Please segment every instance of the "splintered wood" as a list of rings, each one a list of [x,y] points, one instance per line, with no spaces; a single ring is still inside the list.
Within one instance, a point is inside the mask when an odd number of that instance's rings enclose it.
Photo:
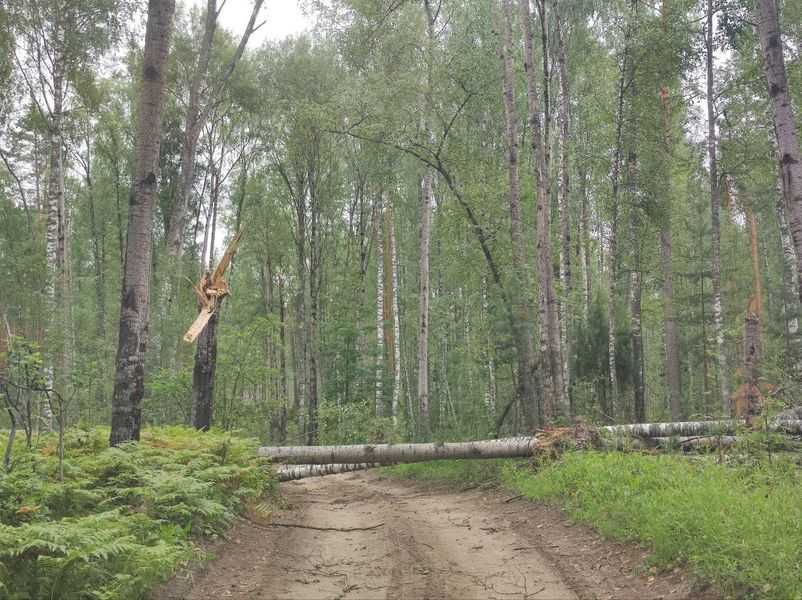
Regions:
[[[223,299],[231,293],[228,283],[223,277],[235,254],[242,235],[241,229],[232,239],[218,265],[212,274],[205,273],[198,284],[193,284],[193,290],[198,298],[199,314],[185,334],[183,338],[185,342],[190,343],[194,342],[206,326],[214,313],[219,307]]]

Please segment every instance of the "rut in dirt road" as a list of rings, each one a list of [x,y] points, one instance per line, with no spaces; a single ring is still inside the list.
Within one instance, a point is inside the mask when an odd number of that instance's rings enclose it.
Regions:
[[[266,527],[244,521],[232,530],[230,541],[214,552],[219,558],[187,584],[187,591],[163,591],[157,598],[265,600],[484,599],[664,598],[669,599],[699,597],[682,574],[637,575],[646,554],[630,547],[604,542],[585,528],[569,526],[556,510],[523,502],[508,502],[495,490],[458,492],[391,480],[369,473],[324,476],[285,484],[281,488],[290,506],[274,517],[273,522],[304,527]]]

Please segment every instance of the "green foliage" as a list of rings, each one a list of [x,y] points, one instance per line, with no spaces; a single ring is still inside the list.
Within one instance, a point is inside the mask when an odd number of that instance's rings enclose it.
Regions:
[[[769,460],[765,453],[766,435],[756,432],[728,456],[724,466],[711,457],[656,456],[631,453],[574,452],[565,455],[558,461],[540,465],[535,473],[523,460],[441,461],[393,466],[383,470],[387,475],[429,482],[445,482],[464,487],[486,484],[502,484],[530,500],[560,503],[572,519],[592,526],[606,536],[646,544],[653,553],[650,561],[662,568],[684,563],[704,580],[717,584],[725,593],[750,597],[785,599],[802,597],[802,508],[798,500],[802,491],[802,474],[796,461],[776,456]]]
[[[262,461],[255,456],[256,441],[215,432],[202,434],[186,428],[174,427],[146,431],[141,442],[108,449],[108,430],[68,430],[66,437],[65,482],[58,483],[54,441],[48,438],[43,449],[26,452],[19,443],[14,471],[0,477],[0,587],[10,600],[50,597],[55,591],[63,598],[138,599],[154,583],[169,575],[179,564],[194,555],[191,539],[196,535],[220,533],[245,506],[278,489]]]
[[[486,460],[445,460],[421,463],[403,464],[385,468],[384,472],[391,476],[404,478],[427,482],[446,482],[465,487],[477,485],[500,483],[503,470],[512,461],[501,459],[490,459]]]
[[[533,500],[554,501],[563,504],[570,515],[612,537],[646,543],[654,553],[653,560],[661,566],[685,562],[700,576],[719,585],[726,592],[748,591],[762,598],[799,598],[802,594],[802,508],[798,500],[802,491],[802,478],[798,469],[784,461],[747,467],[724,467],[707,458],[691,462],[684,457],[584,452],[571,454],[535,473],[507,468],[504,474],[504,482]]]
[[[319,407],[319,440],[321,444],[391,443],[402,439],[394,430],[392,419],[388,417],[380,418],[375,415],[375,408],[372,403],[365,401],[355,401],[338,406],[334,403],[325,400]]]

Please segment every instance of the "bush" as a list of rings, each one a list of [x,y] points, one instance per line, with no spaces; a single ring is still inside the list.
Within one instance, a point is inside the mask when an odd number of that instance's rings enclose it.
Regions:
[[[220,533],[247,504],[278,490],[263,461],[255,456],[256,441],[214,432],[202,434],[190,429],[175,427],[146,431],[141,442],[107,448],[108,430],[69,431],[64,444],[68,447],[63,484],[58,482],[54,440],[47,440],[43,449],[28,452],[18,447],[13,472],[0,476],[0,597],[16,600],[50,597],[74,598],[139,599],[150,586],[172,573],[178,565],[196,553],[190,540],[195,535]]]

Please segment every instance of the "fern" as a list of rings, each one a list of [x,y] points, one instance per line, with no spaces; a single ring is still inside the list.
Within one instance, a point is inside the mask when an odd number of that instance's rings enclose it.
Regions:
[[[64,441],[68,451],[63,484],[57,481],[51,438],[36,453],[17,448],[15,470],[0,476],[0,597],[12,600],[55,597],[118,600],[141,598],[150,586],[171,574],[177,566],[197,552],[190,541],[194,536],[221,531],[246,504],[257,505],[265,494],[275,493],[277,484],[255,453],[255,441],[214,432],[201,435],[190,429],[172,427],[148,432],[141,443],[106,449],[107,432],[100,430],[69,430]]]

